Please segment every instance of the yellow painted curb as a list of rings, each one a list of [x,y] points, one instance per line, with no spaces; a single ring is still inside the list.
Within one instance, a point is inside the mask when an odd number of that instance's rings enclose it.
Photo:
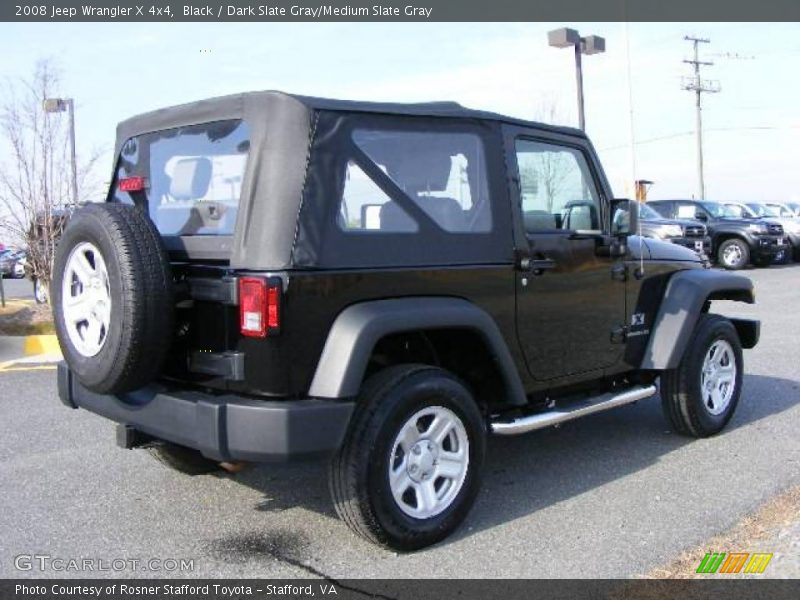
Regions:
[[[44,354],[60,354],[61,350],[56,335],[31,335],[25,337],[24,350],[24,354],[28,356]]]

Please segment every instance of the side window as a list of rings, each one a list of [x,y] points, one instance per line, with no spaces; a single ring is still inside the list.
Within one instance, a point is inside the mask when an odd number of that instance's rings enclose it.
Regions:
[[[669,219],[674,217],[674,213],[675,207],[671,202],[656,202],[658,203],[647,204],[647,206],[652,207],[659,216]]]
[[[733,214],[737,217],[741,217],[745,216],[743,207],[738,205],[732,204],[725,204],[726,208]]]
[[[564,146],[527,140],[516,140],[516,153],[519,172],[522,208],[526,231],[571,230],[597,231],[601,229],[601,207],[598,193],[585,157],[579,150]]]
[[[418,226],[414,219],[408,215],[406,211],[394,201],[354,162],[349,161],[346,169],[344,190],[337,222],[342,230],[350,232],[365,231],[381,233],[413,233],[418,231]]]
[[[492,217],[483,144],[479,136],[465,132],[371,130],[360,129],[353,132],[353,141],[439,228],[450,233],[489,233],[492,229]],[[394,223],[398,209],[407,220],[411,218],[398,205],[387,198],[385,210],[390,211]]]
[[[676,218],[683,219],[695,219],[698,212],[701,212],[701,210],[693,204],[689,203],[681,203],[677,205]]]

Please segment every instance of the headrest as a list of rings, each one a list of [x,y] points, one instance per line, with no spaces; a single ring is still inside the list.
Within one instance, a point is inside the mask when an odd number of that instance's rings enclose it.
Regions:
[[[389,174],[400,187],[410,194],[415,194],[421,191],[445,191],[451,173],[451,157],[446,153],[420,147],[413,149],[405,148],[405,152],[386,165]]]
[[[177,162],[171,178],[169,192],[170,196],[177,200],[196,200],[202,198],[207,194],[211,179],[212,169],[212,163],[207,157],[183,159]]]

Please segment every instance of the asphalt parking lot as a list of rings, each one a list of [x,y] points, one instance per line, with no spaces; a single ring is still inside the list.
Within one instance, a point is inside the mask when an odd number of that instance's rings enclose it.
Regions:
[[[15,557],[21,554],[46,554],[63,558],[194,559],[194,571],[168,575],[211,577],[467,577],[626,577],[644,573],[731,526],[780,491],[800,483],[800,321],[798,313],[799,265],[746,271],[757,282],[757,306],[719,302],[714,311],[762,318],[762,341],[756,349],[745,352],[746,374],[742,401],[727,431],[712,439],[692,440],[670,433],[656,398],[527,436],[490,441],[483,491],[467,522],[453,537],[428,550],[404,556],[378,549],[354,537],[335,516],[328,494],[324,464],[257,466],[236,475],[185,477],[167,470],[142,451],[125,451],[114,446],[114,425],[87,412],[69,410],[58,403],[54,370],[0,372],[0,482],[4,510],[0,512],[0,577],[82,576],[87,574],[14,569]],[[121,571],[124,576],[164,576],[165,572]],[[88,575],[117,575],[110,571]]]

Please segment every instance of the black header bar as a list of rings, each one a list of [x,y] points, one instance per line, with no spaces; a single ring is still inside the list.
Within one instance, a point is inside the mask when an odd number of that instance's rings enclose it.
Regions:
[[[259,22],[345,22],[349,21],[418,22],[552,22],[599,22],[620,21],[643,22],[673,21],[680,22],[739,22],[800,21],[800,1],[796,0],[384,0],[161,0],[4,0],[0,5],[0,21],[15,22],[170,22],[211,22],[218,21]]]

